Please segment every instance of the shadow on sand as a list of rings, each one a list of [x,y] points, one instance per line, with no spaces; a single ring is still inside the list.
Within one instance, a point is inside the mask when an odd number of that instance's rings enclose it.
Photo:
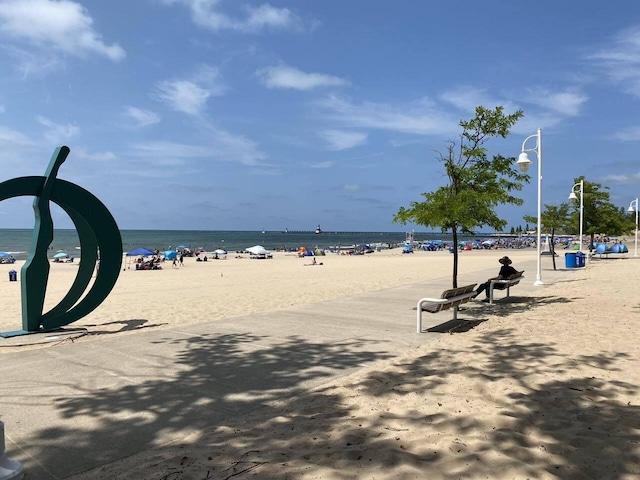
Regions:
[[[208,431],[182,450],[165,455],[160,448],[150,464],[139,463],[129,478],[204,479],[240,478],[245,472],[265,480],[285,478],[287,470],[317,474],[336,479],[352,478],[352,472],[395,472],[398,478],[448,478],[444,472],[455,472],[455,478],[492,478],[495,472],[516,468],[535,479],[544,474],[563,479],[601,478],[618,479],[639,473],[640,407],[618,398],[637,398],[639,387],[621,382],[607,382],[605,372],[615,371],[617,361],[627,355],[608,351],[599,355],[566,357],[554,346],[520,338],[509,327],[477,338],[472,349],[440,349],[353,382],[347,389],[318,388],[308,391],[306,382],[323,377],[334,378],[341,370],[390,357],[367,349],[367,343],[345,342],[328,345],[291,337],[284,342],[264,347],[253,334],[198,335],[180,341],[174,361],[178,364],[169,378],[147,380],[141,375],[138,383],[109,391],[74,392],[72,396],[57,398],[57,407],[69,421],[67,426],[38,432],[39,458],[44,466],[63,456],[68,461],[101,452],[97,465],[123,457],[123,450],[132,453],[157,446],[161,434],[184,438],[189,432]],[[457,375],[496,384],[507,379],[514,385],[508,401],[496,405],[501,422],[493,424],[461,410],[453,414],[439,413],[434,393]],[[397,410],[359,419],[346,396],[393,399],[399,406]],[[541,303],[570,302],[562,297],[511,298],[503,314],[525,313]],[[604,373],[601,378],[590,377],[531,382],[532,377],[540,378],[587,364]],[[401,443],[404,429],[424,430],[425,442],[420,448],[409,450]],[[428,434],[451,430],[456,437],[455,447],[429,446]],[[400,407],[406,394],[425,398],[425,408],[412,412]],[[482,305],[464,313],[484,316],[501,314],[501,309]],[[530,433],[545,439],[544,444],[531,444]],[[584,449],[601,453],[585,462]],[[93,420],[98,428],[83,427],[82,418]],[[190,447],[209,455],[190,456]],[[97,471],[88,478],[112,478]],[[481,361],[474,361],[473,352],[482,352]]]

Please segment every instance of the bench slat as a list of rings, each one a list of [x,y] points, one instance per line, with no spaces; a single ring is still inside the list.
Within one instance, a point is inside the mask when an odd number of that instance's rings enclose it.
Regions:
[[[447,309],[454,308],[454,319],[457,319],[457,307],[460,305],[469,301],[474,297],[476,284],[472,284],[461,287],[446,290],[442,293],[441,298],[423,298],[418,301],[417,312],[417,330],[419,334],[422,329],[422,312],[436,313]]]
[[[509,292],[510,287],[519,284],[521,280],[523,280],[525,276],[521,275],[516,277],[507,279],[497,280],[491,280],[489,292],[489,303],[493,305],[493,294],[494,290],[507,290],[507,297],[509,297],[510,291]]]

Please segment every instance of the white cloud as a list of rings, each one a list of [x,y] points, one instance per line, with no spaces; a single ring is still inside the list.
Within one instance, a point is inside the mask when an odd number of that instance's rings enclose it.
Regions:
[[[321,137],[328,142],[330,150],[343,150],[355,147],[366,143],[368,136],[366,133],[350,132],[334,130],[327,130],[320,133]]]
[[[309,168],[320,169],[325,169],[333,167],[336,163],[337,162],[331,161],[323,161],[325,162],[320,162],[314,163],[309,165]]]
[[[569,89],[562,91],[553,91],[549,89],[540,87],[528,89],[528,93],[525,99],[527,102],[538,105],[563,115],[572,117],[579,115],[582,105],[588,100],[587,96],[579,92]]]
[[[346,184],[342,186],[342,189],[349,192],[355,192],[360,190],[361,189],[359,185],[353,184]]]
[[[103,42],[101,35],[93,29],[93,20],[84,7],[78,3],[68,0],[3,0],[0,4],[0,35],[17,42],[22,42],[45,51],[55,51],[75,56],[83,57],[89,54],[96,54],[104,56],[114,61],[119,61],[125,57],[125,51],[117,44],[109,45]]]
[[[624,175],[620,174],[613,174],[602,177],[602,182],[611,185],[637,185],[640,180],[640,172],[633,174],[628,174]]]
[[[248,5],[244,7],[246,14],[244,18],[235,18],[221,12],[221,0],[164,0],[164,4],[181,4],[186,6],[191,12],[193,22],[197,25],[214,31],[229,30],[251,33],[257,33],[266,29],[294,30],[300,28],[301,22],[299,18],[287,8],[277,8],[265,3],[256,7]]]
[[[137,108],[135,107],[129,106],[125,108],[125,114],[130,118],[135,121],[137,127],[143,127],[159,123],[161,119],[160,115],[154,112],[147,110]]]
[[[49,52],[28,50],[24,48],[19,48],[13,45],[3,44],[0,47],[6,54],[14,59],[12,63],[21,74],[24,77],[36,74],[41,75],[45,75],[59,68],[62,64],[62,59],[58,56],[54,55]]]
[[[88,150],[78,147],[80,148],[74,148],[72,152],[73,156],[81,159],[98,162],[112,162],[117,160],[117,156],[112,152],[108,151],[104,152],[89,152]]]
[[[0,126],[0,145],[11,144],[21,146],[27,146],[32,144],[31,140],[23,134],[15,130],[6,127]]]
[[[224,88],[219,82],[219,78],[218,71],[210,67],[204,66],[191,79],[171,80],[162,81],[158,83],[152,96],[162,101],[175,110],[183,112],[192,115],[198,115],[202,114],[210,97],[222,95]]]
[[[316,103],[318,106],[328,111],[330,119],[335,122],[339,122],[350,127],[378,129],[406,133],[424,135],[432,135],[451,134],[456,132],[459,120],[455,120],[450,116],[438,111],[428,99],[423,99],[407,104],[396,105],[368,102],[357,105],[347,99],[332,95]]]
[[[0,105],[0,114],[6,113],[5,112],[6,110],[4,106],[2,105]]]
[[[134,144],[132,147],[131,156],[147,160],[153,163],[158,167],[175,166],[180,166],[185,164],[188,160],[205,158],[211,154],[210,148],[202,146],[197,146],[165,141],[154,141],[144,143]]]
[[[462,86],[457,88],[446,91],[439,96],[440,99],[462,110],[469,112],[474,113],[477,106],[482,106],[489,109],[493,109],[497,106],[503,106],[506,112],[513,112],[519,109],[513,103],[505,99],[499,99],[489,94],[486,89],[477,88],[468,86]]]
[[[635,26],[630,28],[623,30],[617,34],[609,45],[591,54],[587,58],[594,61],[598,65],[603,68],[609,78],[614,82],[620,84],[627,93],[640,97],[640,26]]]
[[[348,85],[348,82],[338,77],[319,73],[306,73],[292,67],[283,65],[279,66],[273,66],[267,67],[256,72],[266,87],[271,88],[286,88],[300,90],[308,90],[320,87],[343,86]]]
[[[55,144],[60,144],[61,140],[69,139],[75,137],[80,132],[79,128],[71,124],[58,124],[43,116],[37,116],[36,121],[48,129],[47,130],[44,135],[46,139]]]
[[[211,93],[207,90],[190,81],[184,80],[177,80],[175,81],[164,81],[157,84],[155,96],[177,111],[181,111],[188,114],[195,115],[201,114]]]
[[[259,150],[258,145],[253,141],[244,136],[232,134],[228,132],[219,130],[214,130],[213,135],[213,148],[214,152],[213,157],[219,160],[239,163],[248,166],[268,166],[263,162],[268,158],[265,154]]]
[[[470,113],[475,112],[475,108],[480,105],[492,109],[498,106],[503,106],[505,114],[511,114],[518,110],[523,110],[525,114],[512,129],[512,133],[525,133],[540,128],[554,127],[561,123],[565,118],[579,115],[582,105],[588,100],[587,96],[574,89],[568,88],[558,91],[542,87],[530,87],[521,92],[511,92],[510,97],[518,98],[521,103],[533,105],[540,108],[526,108],[510,100],[493,96],[485,89],[464,86],[447,91],[440,95],[440,99],[455,106],[460,109]]]
[[[618,140],[627,141],[640,141],[640,126],[632,126],[611,135],[611,138]]]
[[[218,161],[238,163],[247,166],[269,166],[264,163],[266,155],[260,151],[257,144],[251,140],[243,136],[212,128],[210,135],[210,143],[206,145],[190,145],[172,142],[160,141],[141,143],[132,146],[131,156],[143,159],[157,166],[156,161],[163,166],[182,166],[194,160],[203,161]]]
[[[246,7],[248,14],[245,24],[249,31],[258,31],[265,28],[284,29],[295,27],[298,23],[297,17],[287,8],[275,8],[268,4],[264,4],[254,8],[250,6]]]

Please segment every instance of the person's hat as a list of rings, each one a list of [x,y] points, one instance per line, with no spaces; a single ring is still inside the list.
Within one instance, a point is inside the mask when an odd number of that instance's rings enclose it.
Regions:
[[[505,256],[500,259],[499,258],[499,263],[503,264],[504,265],[509,265],[512,263],[511,259],[507,256]]]

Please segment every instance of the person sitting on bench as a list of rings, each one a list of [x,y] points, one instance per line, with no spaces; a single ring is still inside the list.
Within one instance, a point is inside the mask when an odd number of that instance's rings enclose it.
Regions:
[[[499,272],[498,276],[489,279],[485,282],[480,284],[476,290],[475,296],[472,298],[475,298],[484,291],[486,295],[486,299],[482,300],[488,302],[489,300],[489,291],[490,285],[492,280],[503,280],[511,278],[515,275],[522,275],[524,271],[518,271],[513,267],[511,266],[512,260],[507,256],[505,256],[499,259],[499,261],[502,265]]]

